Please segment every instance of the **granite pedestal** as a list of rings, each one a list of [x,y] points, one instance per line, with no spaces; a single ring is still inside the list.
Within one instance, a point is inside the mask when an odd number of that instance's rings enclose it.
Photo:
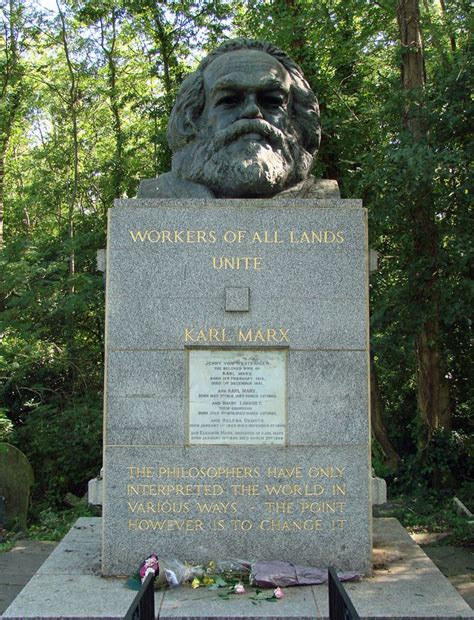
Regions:
[[[104,442],[104,526],[102,568],[104,575],[126,575],[151,552],[200,562],[229,556],[284,560],[367,573],[370,569],[371,539],[368,391],[367,215],[359,200],[273,200],[119,200],[109,214],[107,261],[105,425]]]

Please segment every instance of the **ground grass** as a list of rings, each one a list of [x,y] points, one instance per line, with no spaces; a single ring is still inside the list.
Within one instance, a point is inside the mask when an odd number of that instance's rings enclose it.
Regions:
[[[401,494],[391,499],[387,507],[383,512],[383,516],[392,516],[398,519],[407,530],[412,533],[423,533],[427,532],[434,533],[447,532],[448,536],[444,539],[443,543],[459,546],[474,547],[474,520],[463,515],[459,515],[455,508],[453,501],[454,493],[442,493],[423,490],[409,495]],[[455,494],[461,499],[460,494]]]
[[[85,503],[81,503],[71,508],[59,509],[47,508],[40,511],[36,520],[28,526],[28,538],[47,541],[58,541],[62,539],[71,528],[72,526],[79,517],[88,517],[95,516],[91,509]]]

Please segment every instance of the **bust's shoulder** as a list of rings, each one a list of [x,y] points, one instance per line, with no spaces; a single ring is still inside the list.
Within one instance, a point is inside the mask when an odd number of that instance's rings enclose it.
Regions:
[[[137,198],[177,198],[213,198],[214,196],[211,190],[204,186],[181,178],[175,173],[171,171],[154,178],[141,180],[138,189]]]
[[[137,198],[164,199],[196,198],[201,199],[210,199],[215,198],[214,192],[203,185],[180,178],[175,172],[171,171],[154,178],[141,180],[139,185]],[[331,199],[339,199],[340,195],[337,180],[319,179],[311,176],[303,181],[275,195],[276,198]]]
[[[314,199],[339,199],[340,197],[339,187],[336,180],[324,179],[317,179],[310,175],[309,177],[297,185],[287,189],[277,195],[276,197]]]

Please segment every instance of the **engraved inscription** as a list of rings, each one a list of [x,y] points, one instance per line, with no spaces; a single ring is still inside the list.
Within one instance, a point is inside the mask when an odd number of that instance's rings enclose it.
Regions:
[[[334,465],[315,465],[269,466],[265,468],[238,465],[220,466],[160,466],[129,466],[126,490],[128,519],[127,526],[130,531],[141,532],[151,531],[202,532],[208,530],[295,532],[301,535],[327,531],[332,532],[334,536],[348,527],[347,514],[351,499],[347,495],[345,468]]]
[[[267,266],[264,262],[263,257],[253,255],[255,249],[264,245],[287,244],[293,248],[302,247],[309,245],[316,247],[336,247],[345,242],[346,231],[336,230],[254,230],[229,229],[224,231],[208,230],[186,230],[145,228],[141,229],[129,230],[130,238],[134,244],[147,243],[163,246],[185,244],[222,246],[224,253],[228,246],[237,247],[242,250],[248,249],[249,254],[237,255],[218,254],[210,257],[210,268],[219,271],[261,271]]]

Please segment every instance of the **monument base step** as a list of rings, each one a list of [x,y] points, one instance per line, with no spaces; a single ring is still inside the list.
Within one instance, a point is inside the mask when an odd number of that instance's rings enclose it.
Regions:
[[[101,518],[80,518],[2,616],[3,620],[38,619],[122,619],[137,593],[124,587],[124,580],[100,577],[101,535]],[[397,520],[392,518],[374,519],[374,575],[357,583],[346,583],[345,586],[361,619],[412,619],[435,620],[461,618],[474,618],[474,612],[422,550],[413,541]],[[309,620],[328,618],[328,595],[326,586],[286,588],[284,599],[270,603],[263,601],[256,603],[243,594],[224,601],[215,591],[182,587],[157,592],[155,599],[156,617],[162,620],[191,620],[258,619],[267,620],[279,618]]]

